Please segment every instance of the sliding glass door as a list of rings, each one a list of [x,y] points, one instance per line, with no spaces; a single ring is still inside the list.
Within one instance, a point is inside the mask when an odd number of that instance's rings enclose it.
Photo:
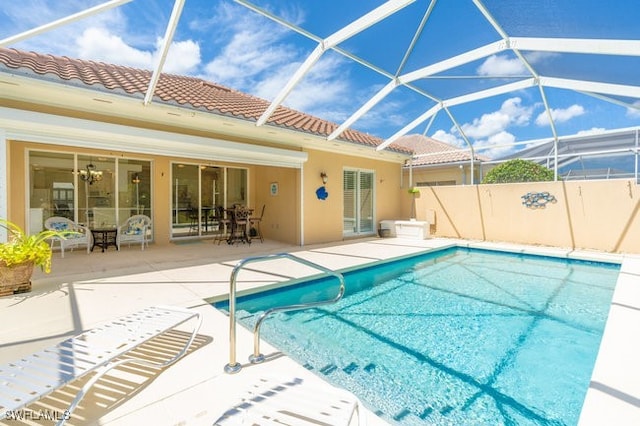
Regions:
[[[42,230],[46,219],[53,216],[65,217],[93,228],[112,228],[123,223],[130,215],[143,214],[152,217],[151,182],[151,161],[102,156],[90,156],[82,154],[42,151],[29,151],[29,211],[28,223],[29,232],[34,233]]]
[[[225,168],[195,164],[173,163],[172,168],[172,238],[198,237],[217,232],[216,207],[226,207],[236,204],[247,205],[247,170],[239,168]]]
[[[366,234],[371,234],[375,232],[374,221],[374,173],[370,171],[358,170],[344,170],[343,175],[343,232],[344,236]]]

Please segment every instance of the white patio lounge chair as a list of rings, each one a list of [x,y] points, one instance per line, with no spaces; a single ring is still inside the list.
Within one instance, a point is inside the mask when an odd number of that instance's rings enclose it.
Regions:
[[[131,363],[154,368],[160,368],[170,365],[184,355],[195,338],[201,323],[200,313],[179,307],[157,306],[148,308],[95,328],[64,341],[53,347],[37,352],[5,365],[0,365],[0,420],[8,417],[30,404],[39,400],[70,383],[90,373],[95,373],[80,390],[57,424],[62,425],[73,416],[73,411],[91,387],[106,373],[115,367],[127,363]],[[154,362],[133,357],[130,352],[144,343],[192,319],[196,322],[189,340],[181,350],[170,359],[164,362]],[[128,357],[117,359],[126,353]]]
[[[89,253],[92,245],[92,234],[88,227],[79,224],[65,217],[57,216],[53,216],[45,220],[44,227],[50,230],[61,231],[69,231],[69,233],[64,239],[56,237],[52,238],[51,243],[53,249],[56,241],[58,241],[61,249],[61,257],[64,257],[65,249],[71,249],[85,245],[88,253]]]
[[[266,426],[270,425],[309,426],[338,426],[365,425],[364,421],[359,410],[359,401],[353,394],[330,385],[322,386],[315,386],[304,383],[304,379],[296,378],[286,380],[274,378],[261,378],[251,388],[238,404],[225,412],[216,422],[213,426],[255,425]]]
[[[119,227],[117,232],[116,243],[119,251],[122,243],[140,243],[143,251],[146,243],[147,248],[151,232],[151,220],[148,216],[139,214],[141,215],[134,215],[126,219],[122,226]]]

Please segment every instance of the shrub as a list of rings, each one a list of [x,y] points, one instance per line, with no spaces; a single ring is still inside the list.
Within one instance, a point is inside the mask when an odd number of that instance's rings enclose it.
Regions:
[[[484,178],[482,183],[506,183],[527,182],[550,181],[554,180],[554,172],[551,170],[532,161],[520,159],[513,159],[501,164],[490,170]]]

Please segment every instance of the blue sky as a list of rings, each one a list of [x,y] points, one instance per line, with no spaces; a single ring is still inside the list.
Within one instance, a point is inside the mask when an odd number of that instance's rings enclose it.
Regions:
[[[436,2],[413,49],[404,63],[403,58],[431,2],[419,0],[337,46],[371,65],[373,70],[342,54],[328,50],[285,100],[285,105],[341,124],[390,81],[389,75],[402,75],[501,39],[472,0],[440,0]],[[317,42],[229,0],[186,0],[164,71],[173,73],[198,76],[271,101],[316,46]],[[150,69],[156,64],[158,51],[173,5],[173,0],[135,0],[124,5],[21,42],[10,47]],[[640,3],[633,1],[606,2],[591,0],[483,0],[487,9],[509,37],[550,37],[627,39],[640,40]],[[481,153],[497,157],[518,148],[497,146],[553,136],[539,88],[532,87],[448,108],[459,128],[444,110],[409,131],[428,135],[464,148],[460,128],[477,148],[494,147]],[[441,101],[531,76],[521,60],[509,49],[413,82],[411,87],[399,86],[354,123],[352,127],[387,139],[437,103],[425,94]],[[570,90],[545,88],[544,93],[551,109],[559,136],[640,125],[640,111]],[[526,51],[522,53],[539,75],[640,86],[640,57]],[[319,38],[325,38],[385,1],[303,0],[253,0],[253,4]],[[103,3],[91,0],[22,0],[18,2],[4,2],[0,8],[0,38],[4,38]],[[639,99],[619,97],[619,101],[640,105]]]

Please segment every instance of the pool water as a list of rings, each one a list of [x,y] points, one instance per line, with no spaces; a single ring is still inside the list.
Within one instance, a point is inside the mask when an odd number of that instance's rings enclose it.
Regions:
[[[620,265],[613,265],[464,249],[450,249],[443,251],[345,274],[347,291],[341,302],[319,308],[273,315],[263,323],[262,337],[283,352],[331,382],[353,392],[371,409],[389,423],[406,425],[573,425],[577,423],[597,353]],[[272,307],[333,297],[339,283],[333,278],[237,299],[238,317],[242,324],[252,328],[258,313]]]

